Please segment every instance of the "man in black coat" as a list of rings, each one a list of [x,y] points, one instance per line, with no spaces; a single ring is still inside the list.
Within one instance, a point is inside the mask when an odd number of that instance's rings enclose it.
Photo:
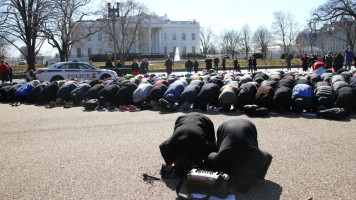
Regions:
[[[193,67],[193,63],[190,59],[189,57],[187,61],[185,64],[185,68],[186,68],[188,73],[191,73]]]
[[[147,101],[152,109],[156,108],[157,102],[158,104],[159,99],[161,99],[166,91],[167,91],[168,87],[164,84],[158,84],[153,87],[148,94],[147,97],[146,101]]]
[[[336,73],[339,69],[343,68],[344,62],[344,57],[341,53],[340,51],[339,51],[337,56],[335,57],[334,62],[334,70]]]
[[[247,119],[231,119],[220,125],[217,131],[217,145],[218,151],[210,154],[207,161],[208,166],[215,170],[224,172],[230,174],[232,179],[232,185],[240,192],[247,192],[254,182],[261,182],[264,178],[271,163],[272,157],[269,153],[261,151],[258,146],[257,135],[257,131],[255,125]]]
[[[193,165],[202,166],[203,160],[206,160],[207,156],[212,152],[216,150],[216,143],[214,130],[214,126],[211,120],[207,117],[201,114],[197,113],[189,113],[189,114],[178,117],[176,121],[173,134],[169,139],[165,141],[159,146],[161,154],[166,164],[165,171],[170,172],[174,172],[179,175],[184,175]]]
[[[214,69],[217,73],[218,71],[218,67],[219,61],[220,61],[218,57],[217,56],[214,60]]]
[[[207,104],[211,105],[209,106],[214,106],[218,107],[219,106],[219,102],[218,100],[220,93],[220,89],[218,85],[214,83],[208,83],[204,85],[201,90],[197,97],[196,101],[194,104],[194,108],[198,108],[199,107],[202,111],[206,111],[207,109]]]
[[[167,76],[170,76],[168,75],[172,73],[173,60],[172,62],[171,58],[168,58],[165,63],[166,68]]]
[[[208,70],[212,69],[212,64],[213,60],[211,59],[210,59],[209,55],[205,61],[206,63],[206,70],[210,71]]]

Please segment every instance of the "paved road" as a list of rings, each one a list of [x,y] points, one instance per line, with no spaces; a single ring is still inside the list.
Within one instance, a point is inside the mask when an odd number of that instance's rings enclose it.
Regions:
[[[172,189],[176,183],[176,180],[156,181],[152,184],[144,182],[141,175],[144,173],[159,176],[159,170],[163,161],[158,148],[159,144],[171,135],[176,118],[185,113],[161,113],[157,111],[125,112],[87,112],[78,107],[67,109],[60,107],[47,109],[42,106],[24,105],[13,107],[7,104],[0,104],[0,125],[2,129],[0,133],[0,199],[175,199],[176,195]],[[241,113],[225,114],[211,111],[205,113],[213,122],[216,130],[221,123],[230,118],[249,118],[257,127],[260,148],[272,154],[274,158],[266,177],[267,181],[264,187],[251,189],[248,193],[236,195],[238,199],[306,199],[310,197],[316,199],[356,199],[356,134],[356,115],[344,121],[329,121],[305,115],[274,115],[264,118],[250,118]]]

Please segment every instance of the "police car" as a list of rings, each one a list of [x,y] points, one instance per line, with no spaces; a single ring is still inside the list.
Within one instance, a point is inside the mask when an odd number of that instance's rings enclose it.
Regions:
[[[84,79],[89,79],[94,80],[99,79],[116,78],[118,77],[116,72],[111,70],[103,69],[98,69],[86,63],[80,62],[61,62],[50,66],[46,68],[40,68],[35,71],[36,75],[36,79],[40,81],[48,81],[53,82],[51,81],[66,80],[75,79],[79,80]]]

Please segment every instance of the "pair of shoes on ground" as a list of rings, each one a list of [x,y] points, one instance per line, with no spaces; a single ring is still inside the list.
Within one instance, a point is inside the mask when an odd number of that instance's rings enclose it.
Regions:
[[[122,111],[127,111],[131,112],[140,111],[140,109],[132,105],[127,105],[129,106],[119,106],[119,111],[124,112]]]
[[[72,108],[73,104],[72,102],[65,102],[63,109],[64,108]]]
[[[54,101],[50,101],[50,103],[44,107],[48,108],[52,108],[56,107],[56,102]]]
[[[14,107],[15,106],[20,106],[21,102],[17,101],[19,102],[15,102],[12,104],[10,105]]]

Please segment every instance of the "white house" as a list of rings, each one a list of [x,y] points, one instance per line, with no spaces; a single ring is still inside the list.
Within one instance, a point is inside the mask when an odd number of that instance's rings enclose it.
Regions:
[[[194,20],[192,21],[170,21],[165,14],[165,16],[158,17],[153,20],[147,25],[148,37],[148,48],[142,49],[137,45],[129,51],[132,53],[149,54],[162,54],[167,55],[170,53],[175,53],[177,46],[180,54],[186,54],[191,53],[196,54],[200,54],[200,24]],[[112,40],[109,35],[104,32],[99,32],[72,46],[71,57],[75,59],[87,61],[90,55],[97,54],[109,54],[113,53],[113,47]]]

